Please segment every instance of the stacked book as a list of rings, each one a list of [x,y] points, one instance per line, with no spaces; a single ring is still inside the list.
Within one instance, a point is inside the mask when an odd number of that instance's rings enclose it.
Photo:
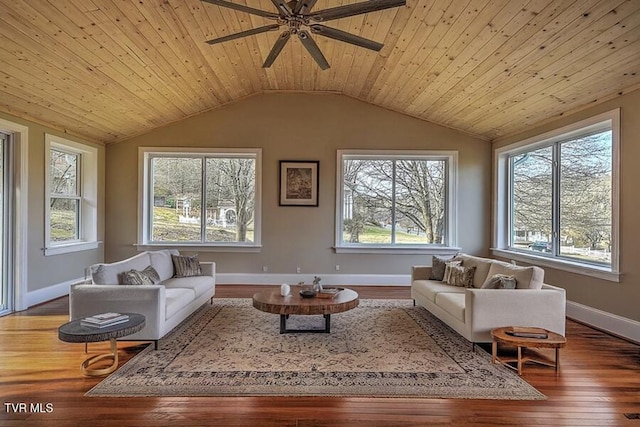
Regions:
[[[325,287],[317,293],[316,297],[323,298],[333,298],[344,288],[329,288]]]
[[[512,329],[505,332],[510,335],[515,337],[544,339],[548,338],[548,334],[546,330],[541,328],[531,327],[512,327]]]
[[[98,328],[102,328],[126,322],[129,320],[129,316],[125,314],[115,313],[101,313],[103,314],[98,314],[81,319],[81,325],[86,326]]]

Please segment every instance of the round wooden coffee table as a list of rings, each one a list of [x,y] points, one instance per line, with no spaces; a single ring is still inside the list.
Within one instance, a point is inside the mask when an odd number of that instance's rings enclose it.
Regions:
[[[141,330],[145,327],[146,320],[144,315],[135,313],[123,313],[129,316],[128,321],[110,326],[100,328],[85,326],[81,323],[81,319],[77,319],[61,325],[58,330],[58,336],[61,341],[75,343],[85,343],[85,352],[87,343],[92,342],[110,341],[110,353],[95,355],[88,358],[81,363],[81,370],[85,376],[100,376],[108,374],[114,371],[118,366],[118,353],[116,339],[130,335]],[[104,359],[112,359],[112,363],[108,367],[97,369],[91,369],[90,366]]]
[[[344,289],[339,292],[332,298],[322,298],[318,297],[308,298],[303,298],[299,293],[299,289],[293,285],[290,295],[282,297],[279,290],[267,290],[253,294],[253,306],[261,311],[280,315],[280,333],[298,333],[302,332],[321,333],[330,333],[330,320],[331,314],[341,313],[352,309],[358,306],[359,302],[358,295],[355,291],[348,289]],[[287,328],[286,321],[290,315],[324,315],[325,327],[322,329],[291,329]]]
[[[559,366],[559,349],[566,346],[566,338],[559,334],[543,329],[547,336],[546,338],[534,337],[524,337],[512,335],[515,327],[505,327],[497,328],[491,331],[491,335],[493,340],[492,347],[492,359],[493,363],[499,362],[509,367],[513,368],[509,363],[517,362],[517,374],[522,375],[522,364],[528,361],[548,366],[554,366],[557,374]],[[555,363],[551,363],[544,360],[533,355],[527,355],[523,356],[523,349],[527,348],[551,348],[555,349]],[[513,347],[517,347],[517,358],[498,357],[498,351],[498,344],[502,344]]]

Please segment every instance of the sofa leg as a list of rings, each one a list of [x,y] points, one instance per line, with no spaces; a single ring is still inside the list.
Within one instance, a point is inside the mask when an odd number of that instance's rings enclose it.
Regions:
[[[417,300],[413,299],[413,304],[414,308],[416,305],[416,301]]]
[[[158,350],[159,348],[159,340],[154,340],[154,350]]]
[[[213,295],[210,299],[210,305],[213,305]]]

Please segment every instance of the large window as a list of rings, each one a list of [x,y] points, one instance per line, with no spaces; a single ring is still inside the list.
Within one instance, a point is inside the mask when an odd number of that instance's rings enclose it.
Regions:
[[[338,185],[336,245],[337,249],[394,248],[445,248],[454,244],[455,216],[454,203],[456,154],[451,152],[382,151],[338,151]]]
[[[45,254],[48,255],[97,248],[97,150],[89,146],[47,134],[45,138],[46,152],[46,216],[45,237],[46,241]]]
[[[503,237],[498,247],[518,253],[580,268],[613,272],[617,272],[617,172],[618,112],[612,112],[501,150],[498,154],[498,168],[499,180],[502,190],[497,192],[503,212],[498,235]]]
[[[206,151],[198,150],[175,152],[144,148],[141,153],[144,174],[143,179],[144,211],[140,244],[226,246],[257,246],[260,242],[260,149]]]

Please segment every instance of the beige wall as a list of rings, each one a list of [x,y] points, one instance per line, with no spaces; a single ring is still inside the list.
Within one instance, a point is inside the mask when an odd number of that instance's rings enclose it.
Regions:
[[[127,141],[107,146],[106,259],[112,261],[134,255],[137,232],[138,183],[137,164],[139,146],[236,147],[261,147],[263,151],[263,185],[262,250],[258,253],[200,253],[201,260],[215,260],[220,273],[260,273],[266,265],[271,273],[290,274],[299,266],[305,274],[335,274],[335,265],[340,264],[340,274],[409,274],[411,265],[430,261],[430,257],[417,255],[384,255],[336,254],[332,248],[334,241],[336,171],[336,150],[341,149],[384,149],[457,150],[459,155],[458,244],[467,252],[486,255],[489,245],[491,148],[489,143],[449,129],[380,108],[345,96],[324,94],[273,93],[255,96],[228,106],[184,120]],[[278,174],[279,160],[320,160],[320,184],[319,207],[278,207]]]
[[[640,225],[638,221],[640,208],[640,168],[635,164],[640,157],[640,89],[634,92],[535,128],[521,134],[494,142],[495,149],[617,108],[621,108],[620,183],[620,269],[622,273],[621,283],[617,283],[565,272],[545,267],[545,282],[566,288],[568,300],[634,320],[640,321],[640,264],[638,258],[640,239]]]
[[[103,146],[85,141],[80,138],[73,137],[46,126],[0,113],[0,118],[27,127],[29,139],[28,144],[28,255],[27,259],[28,285],[27,291],[29,292],[84,277],[84,267],[103,260],[104,250],[101,245],[98,249],[59,255],[44,256],[44,234],[45,196],[44,192],[45,154],[45,133],[62,137],[66,139],[96,147],[98,151],[98,190],[99,196],[98,223],[98,239],[103,241],[104,219],[104,168],[105,150]]]

